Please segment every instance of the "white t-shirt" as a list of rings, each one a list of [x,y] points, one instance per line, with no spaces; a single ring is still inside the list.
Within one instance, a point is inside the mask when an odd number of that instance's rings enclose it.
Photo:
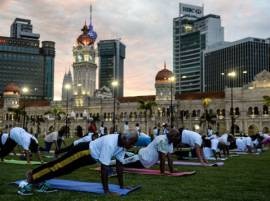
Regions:
[[[186,144],[192,147],[193,149],[195,146],[196,143],[197,145],[200,146],[202,145],[202,139],[200,134],[193,131],[187,130],[183,130],[182,133],[182,142],[180,143],[185,144]]]
[[[74,141],[73,144],[75,146],[79,144],[79,143],[86,142],[91,142],[92,141],[92,137],[93,133],[89,132],[91,133],[87,133],[89,134],[79,139]]]
[[[211,149],[215,151],[218,151],[218,147],[219,141],[217,138],[213,138],[212,140],[211,138]]]
[[[213,158],[213,153],[212,149],[208,148],[209,147],[204,147],[203,149],[204,157],[207,159],[211,158],[212,156]]]
[[[128,131],[129,129],[129,125],[125,124],[124,125],[124,132]],[[138,131],[138,130],[137,129],[137,131]]]
[[[55,141],[57,141],[58,137],[58,133],[59,132],[55,131],[53,132],[52,132],[45,136],[44,140],[49,143],[51,143]]]
[[[38,144],[38,141],[34,136],[27,132],[22,128],[18,127],[17,127],[10,129],[10,138],[15,141],[18,145],[22,146],[24,150],[29,150],[29,148],[31,140],[32,139],[36,141]]]
[[[229,145],[228,138],[228,134],[226,133],[224,134],[220,137],[218,138],[219,142],[226,144],[224,145]]]
[[[99,129],[99,136],[102,135],[104,135],[104,127],[101,126]],[[89,134],[90,134],[90,133],[89,132]]]
[[[251,137],[244,137],[243,139],[246,146],[254,147],[253,146],[253,145]]]
[[[119,134],[110,134],[90,142],[89,146],[90,152],[92,157],[97,160],[104,165],[110,165],[112,157],[114,157],[118,160],[123,163],[125,154],[125,149],[122,147],[118,146],[118,140]]]
[[[244,140],[243,137],[239,137],[241,138],[237,138],[236,141],[237,151],[243,152],[246,151],[246,145]]]
[[[160,135],[156,137],[147,147],[140,149],[138,153],[140,161],[144,167],[148,168],[156,164],[159,159],[159,153],[157,152],[161,152],[165,154],[172,153],[173,151],[173,146],[172,142],[171,144],[168,143],[168,139],[166,135]]]
[[[3,146],[6,142],[8,137],[8,134],[7,133],[3,133],[1,136],[1,143]]]

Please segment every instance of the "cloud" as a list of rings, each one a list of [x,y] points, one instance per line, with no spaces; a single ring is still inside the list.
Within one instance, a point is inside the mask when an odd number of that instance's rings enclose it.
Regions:
[[[125,95],[139,95],[154,94],[154,79],[157,72],[163,68],[163,62],[166,61],[169,69],[172,69],[172,19],[178,16],[178,12],[179,0],[128,0],[99,0],[94,2],[93,11],[93,17],[94,27],[98,34],[98,40],[116,38],[120,37],[126,46],[125,73]],[[9,26],[16,17],[30,18],[34,27],[34,32],[41,33],[41,40],[52,40],[56,42],[55,73],[55,98],[59,99],[61,96],[62,79],[65,71],[69,69],[73,62],[72,53],[72,47],[80,33],[85,20],[89,21],[89,0],[41,0],[37,1],[33,0],[1,0],[0,5],[0,25],[1,23],[0,35],[9,35]],[[265,38],[269,37],[270,29],[268,22],[270,18],[270,5],[268,0],[218,0],[183,0],[180,2],[200,5],[204,4],[205,10],[205,14],[211,13],[221,15],[222,23],[225,28],[225,39],[231,41],[239,39],[244,37],[253,36]]]

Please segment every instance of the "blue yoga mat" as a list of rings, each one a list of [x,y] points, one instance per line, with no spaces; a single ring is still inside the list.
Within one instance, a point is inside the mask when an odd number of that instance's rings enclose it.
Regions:
[[[104,194],[103,188],[101,183],[84,182],[72,180],[54,179],[52,179],[47,181],[50,185],[53,188],[63,190],[72,191],[87,192],[99,194]],[[140,188],[142,187],[140,186],[131,187],[130,189],[125,188],[123,189],[122,189],[117,185],[113,184],[109,184],[109,191],[117,193],[122,196],[127,195],[127,194]],[[22,180],[19,180],[15,182],[18,186]]]

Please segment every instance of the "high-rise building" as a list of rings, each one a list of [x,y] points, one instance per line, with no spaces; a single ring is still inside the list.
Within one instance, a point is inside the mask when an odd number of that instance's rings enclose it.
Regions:
[[[16,18],[12,24],[10,30],[10,37],[14,38],[29,39],[34,39],[38,40],[40,36],[39,34],[33,33],[33,27],[31,23],[31,20],[26,19]]]
[[[173,70],[176,77],[176,93],[193,92],[199,92],[203,90],[202,82],[201,82],[203,75],[202,76],[203,58],[203,50],[207,47],[224,41],[224,29],[221,25],[221,21],[220,16],[215,15],[211,14],[204,16],[204,9],[203,7],[180,3],[180,8],[179,17],[173,19]]]
[[[51,41],[42,41],[42,47],[39,47],[39,34],[32,33],[32,25],[30,24],[30,20],[16,19],[12,25],[11,32],[12,37],[8,37],[0,36],[0,94],[3,94],[3,90],[5,86],[12,82],[16,84],[20,87],[27,87],[29,91],[26,96],[33,98],[42,98],[50,100],[53,100],[54,70],[55,43]],[[29,23],[24,26],[19,24],[24,21]]]
[[[225,87],[241,87],[246,84],[252,81],[256,74],[264,70],[270,71],[270,39],[247,38],[226,44],[214,46],[205,50],[204,57],[205,60],[204,65],[204,89],[206,92],[219,91],[223,91]],[[235,77],[233,78],[227,75],[231,72],[235,72]]]
[[[125,94],[123,94],[124,90],[124,69],[125,49],[125,45],[119,40],[102,40],[98,43],[99,65],[99,88],[102,88],[104,86],[108,87],[112,90],[112,84],[111,84],[113,80],[117,80],[118,81],[118,85],[115,89],[115,96],[117,97],[121,97]]]

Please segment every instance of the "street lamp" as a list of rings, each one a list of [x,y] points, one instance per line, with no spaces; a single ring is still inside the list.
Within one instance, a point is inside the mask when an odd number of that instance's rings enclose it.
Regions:
[[[23,128],[25,128],[25,127],[26,121],[25,123],[26,116],[26,112],[25,105],[26,107],[25,101],[24,99],[23,112]],[[29,88],[25,87],[23,87],[22,89],[22,93],[25,97],[26,93],[27,95],[29,91]]]
[[[67,136],[69,132],[68,129],[68,112],[69,98],[69,91],[71,88],[71,86],[68,82],[67,85],[66,83],[64,87],[66,91],[66,117],[65,122],[66,132]]]
[[[230,108],[231,114],[231,132],[234,137],[235,131],[234,125],[235,119],[234,114],[233,99],[233,86],[232,82],[233,83],[231,79],[231,87],[230,85],[231,89],[231,110]],[[229,73],[228,72],[228,77],[231,77],[229,78],[234,79],[236,77],[236,73],[237,72],[233,71]]]
[[[173,127],[173,84],[175,80],[175,77],[173,76],[169,78],[169,79],[171,86],[170,84],[171,89],[170,87],[171,90],[170,93],[171,97],[170,102],[170,124],[172,129]]]
[[[111,84],[112,84],[113,92],[113,101],[114,99],[113,106],[113,132],[117,131],[116,130],[115,125],[115,114],[116,102],[115,89],[118,85],[118,81],[117,80],[113,80]]]

